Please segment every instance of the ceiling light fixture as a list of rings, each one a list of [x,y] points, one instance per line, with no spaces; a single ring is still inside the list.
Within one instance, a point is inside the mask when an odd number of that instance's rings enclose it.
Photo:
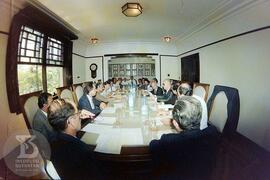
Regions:
[[[125,16],[130,17],[136,17],[140,15],[141,13],[142,15],[142,6],[138,3],[126,3],[126,4],[122,6],[122,12]]]
[[[90,39],[90,40],[92,44],[97,44],[98,42],[98,38],[94,38],[96,37]]]
[[[163,40],[168,43],[169,42],[170,42],[172,38],[170,36],[167,36],[163,37]]]

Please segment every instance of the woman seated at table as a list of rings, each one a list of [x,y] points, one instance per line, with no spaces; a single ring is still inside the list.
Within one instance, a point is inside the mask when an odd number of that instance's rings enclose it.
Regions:
[[[96,95],[96,89],[92,82],[90,83],[84,87],[84,94],[79,100],[79,104],[78,102],[79,108],[80,109],[84,109],[89,111],[95,114],[96,115],[100,113],[106,106],[106,104],[97,100],[95,97]]]
[[[95,168],[94,161],[92,157],[92,152],[89,147],[89,146],[76,137],[76,133],[81,129],[81,119],[93,117],[93,114],[85,110],[79,112],[74,104],[68,101],[62,99],[54,100],[49,107],[48,112],[48,120],[50,124],[56,132],[55,136],[51,142],[51,160],[57,171],[57,172],[62,179],[78,179],[93,178],[96,171]]]
[[[168,163],[172,168],[169,172],[168,177],[176,178],[191,179],[207,179],[207,178],[211,171],[211,166],[214,160],[217,144],[218,144],[219,134],[216,128],[210,125],[202,130],[200,128],[200,124],[202,113],[202,108],[199,100],[191,96],[185,96],[176,102],[173,111],[173,118],[170,124],[175,128],[178,133],[172,134],[168,134],[162,135],[160,140],[152,140],[150,143],[150,150],[153,155],[154,161],[158,162],[154,164],[164,164]]]

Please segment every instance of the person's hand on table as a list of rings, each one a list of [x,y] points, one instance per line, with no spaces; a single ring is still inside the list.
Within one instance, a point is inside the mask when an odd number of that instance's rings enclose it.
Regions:
[[[95,117],[95,114],[91,113],[91,112],[84,109],[82,109],[80,115],[80,119],[86,119]]]
[[[107,106],[105,103],[101,102],[100,105],[100,109],[102,110],[106,108]]]

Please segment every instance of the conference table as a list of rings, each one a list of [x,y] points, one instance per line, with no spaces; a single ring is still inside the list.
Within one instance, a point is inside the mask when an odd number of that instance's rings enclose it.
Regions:
[[[129,91],[120,91],[113,93],[113,97],[109,102],[107,107],[97,116],[93,122],[86,125],[82,130],[84,133],[81,140],[93,147],[95,152],[99,153],[115,155],[125,154],[124,149],[127,149],[132,153],[136,154],[143,149],[146,154],[147,152],[149,143],[154,139],[159,139],[164,134],[171,133],[175,133],[175,130],[168,125],[164,125],[160,120],[171,118],[171,110],[173,106],[156,102],[155,96],[147,96],[148,92],[141,90],[136,90],[134,89]]]

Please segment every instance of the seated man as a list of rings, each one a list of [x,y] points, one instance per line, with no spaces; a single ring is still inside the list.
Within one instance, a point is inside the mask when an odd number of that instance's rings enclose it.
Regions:
[[[96,115],[100,113],[106,106],[106,104],[97,100],[95,97],[96,95],[96,89],[92,82],[88,84],[90,85],[85,86],[84,90],[84,94],[79,100],[79,104],[78,102],[79,108],[80,110],[84,109],[93,113]]]
[[[162,96],[158,96],[157,99],[158,102],[164,102],[166,104],[174,104],[173,99],[173,93],[171,89],[171,83],[169,79],[165,79],[167,80],[164,80],[163,85],[163,87],[165,91],[163,95]]]
[[[44,92],[45,93],[41,93],[38,98],[38,104],[39,108],[35,114],[33,120],[32,125],[33,129],[39,132],[46,137],[47,140],[50,141],[53,135],[53,130],[51,126],[48,121],[47,116],[48,108],[53,99],[51,94]]]
[[[101,83],[97,83],[96,85],[96,89],[97,93],[96,94],[96,98],[97,100],[102,102],[107,103],[109,102],[109,99],[106,97],[102,95],[102,94],[104,90],[104,85]]]
[[[207,179],[209,174],[211,173],[211,167],[214,160],[217,146],[219,138],[219,134],[217,130],[214,126],[210,126],[200,131],[200,122],[202,114],[202,108],[199,101],[195,98],[190,96],[185,96],[176,102],[173,111],[173,115],[172,126],[176,129],[177,133],[173,134],[168,134],[162,135],[160,140],[152,140],[150,143],[150,150],[153,155],[154,161],[159,161],[154,164],[169,164],[171,167],[171,171],[167,174],[169,178],[198,179]]]
[[[191,86],[187,83],[184,83],[180,84],[180,85],[177,90],[177,95],[179,99],[181,96],[191,96],[193,92],[192,93],[192,89]]]
[[[163,94],[163,92],[162,87],[161,89],[158,85],[158,80],[155,78],[153,78],[151,82],[151,86],[153,90],[151,92],[152,94],[158,96],[162,96]]]
[[[57,171],[57,172],[62,179],[80,179],[93,178],[94,169],[95,169],[92,156],[92,152],[89,146],[76,137],[76,133],[81,129],[81,119],[88,118],[94,115],[87,111],[78,112],[77,108],[73,103],[60,99],[58,100],[54,100],[50,106],[48,112],[48,118],[49,122],[53,128],[57,132],[54,138],[51,142],[51,160]]]

